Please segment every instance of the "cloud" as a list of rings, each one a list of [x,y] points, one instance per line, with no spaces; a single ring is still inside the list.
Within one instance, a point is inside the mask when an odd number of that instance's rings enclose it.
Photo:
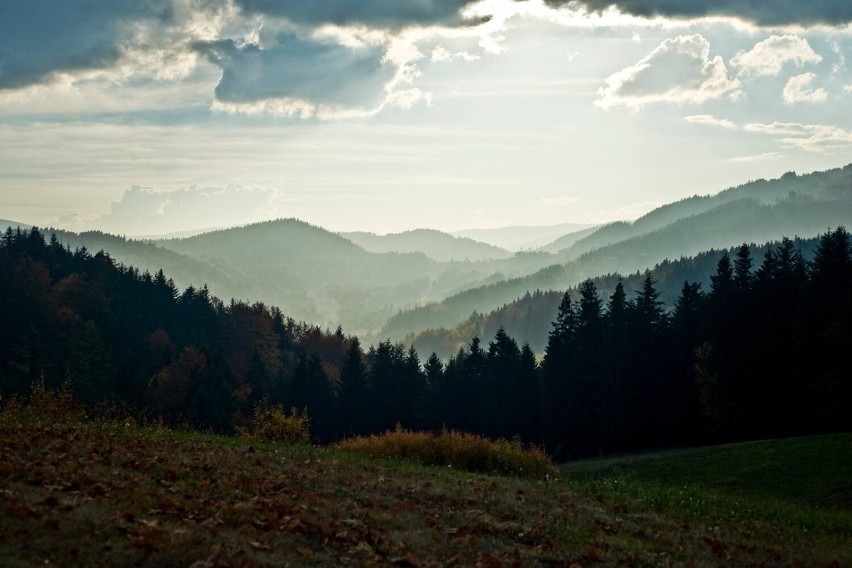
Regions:
[[[728,129],[736,129],[737,127],[733,121],[726,119],[720,119],[710,115],[693,115],[685,117],[685,120],[690,123],[706,125],[716,126]]]
[[[728,159],[732,162],[744,163],[748,163],[760,161],[764,161],[775,160],[781,158],[783,154],[776,152],[767,152],[756,155],[744,156]]]
[[[436,62],[442,62],[457,59],[470,62],[480,59],[479,55],[472,54],[466,51],[454,52],[450,52],[447,48],[442,45],[438,45],[432,50],[431,57],[431,61]]]
[[[197,48],[222,69],[222,76],[215,88],[216,99],[221,102],[238,104],[281,99],[308,101],[315,104],[333,106],[373,106],[381,101],[384,86],[394,75],[393,66],[382,64],[384,51],[379,45],[353,48],[335,43],[304,38],[291,32],[276,34],[268,49],[252,43],[241,45],[233,39],[199,44]]]
[[[852,132],[838,127],[826,125],[811,125],[796,123],[784,123],[774,122],[769,124],[757,123],[747,124],[743,129],[749,132],[764,134],[780,138],[785,147],[799,149],[815,153],[824,153],[834,150],[840,150],[847,151],[852,148]]]
[[[783,90],[783,96],[786,103],[791,104],[801,102],[821,102],[826,100],[828,96],[827,91],[822,88],[812,89],[812,83],[817,78],[815,74],[810,72],[799,75],[790,78]]]
[[[421,0],[411,1],[389,0],[371,0],[365,1],[347,0],[235,0],[245,14],[267,15],[285,18],[294,23],[311,26],[330,24],[345,26],[350,25],[360,25],[393,29],[414,25],[458,25],[462,23],[461,9],[473,0]]]
[[[786,35],[782,36],[772,35],[767,39],[760,42],[747,52],[741,51],[731,59],[731,65],[740,69],[740,75],[747,76],[760,76],[777,75],[785,64],[789,62],[800,68],[807,63],[819,63],[823,59],[811,47],[805,39],[794,35]]]
[[[108,91],[118,84],[139,85],[139,80],[180,81],[193,73],[204,59],[221,69],[221,77],[215,87],[213,109],[231,112],[268,112],[283,116],[344,116],[370,114],[387,105],[411,106],[413,101],[428,101],[430,95],[411,88],[416,73],[409,68],[420,55],[412,44],[404,61],[399,61],[399,37],[419,26],[467,29],[488,19],[484,16],[462,14],[468,0],[369,1],[325,0],[316,3],[300,0],[96,0],[87,1],[67,0],[60,2],[0,2],[0,90],[27,98],[40,94],[33,87],[60,84],[65,91],[76,92],[79,84],[99,84]],[[477,56],[462,52],[453,57],[470,60]]]
[[[664,41],[647,56],[634,65],[611,75],[606,81],[606,86],[599,89],[595,105],[605,109],[621,106],[637,108],[643,105],[656,102],[693,103],[697,104],[727,95],[735,98],[741,93],[739,80],[728,78],[727,69],[721,57],[709,58],[710,44],[703,36],[697,34],[692,36],[679,36]]]
[[[852,84],[848,84],[850,85],[846,85],[843,87],[843,91],[846,93],[852,93]]]
[[[195,68],[197,56],[190,47],[193,41],[214,39],[229,13],[228,3],[224,0],[194,2],[190,0],[93,0],[85,2],[66,0],[61,2],[0,2],[0,90],[16,89],[62,80],[63,75],[91,79],[105,76],[109,80],[144,77],[156,80],[171,80],[184,78]]]
[[[571,4],[581,4],[595,11],[602,11],[614,5],[624,12],[635,16],[648,17],[660,16],[668,18],[687,19],[705,17],[732,17],[751,22],[760,26],[777,26],[797,24],[807,25],[822,24],[841,26],[852,22],[852,3],[844,0],[701,0],[577,0],[547,0],[548,4],[554,5]]]
[[[54,72],[98,68],[114,64],[123,54],[118,40],[129,31],[123,19],[131,15],[135,4],[134,0],[100,1],[94,0],[83,11],[78,3],[70,2],[0,2],[0,88],[6,89],[22,87],[40,82]],[[141,20],[167,18],[165,2],[152,3],[138,10],[136,17]]]
[[[108,213],[95,219],[84,219],[89,226],[95,225],[107,231],[130,235],[149,235],[169,232],[180,228],[189,230],[207,228],[213,226],[229,226],[254,221],[266,211],[272,212],[271,203],[275,194],[273,190],[247,189],[236,186],[222,187],[199,187],[193,186],[171,191],[159,191],[151,188],[135,186],[124,192],[120,200],[112,203]],[[70,227],[80,221],[75,213],[59,218]]]

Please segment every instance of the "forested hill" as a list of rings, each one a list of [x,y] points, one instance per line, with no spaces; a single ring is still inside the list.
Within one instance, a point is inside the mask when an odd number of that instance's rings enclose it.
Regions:
[[[4,230],[8,227],[16,228],[27,229],[31,228],[31,225],[26,224],[14,221],[4,219],[0,219],[0,229]]]
[[[822,234],[809,264],[793,241],[787,239],[756,260],[747,246],[719,257],[705,292],[695,283],[685,282],[670,314],[664,313],[653,277],[648,273],[634,299],[619,284],[606,299],[590,279],[562,298],[540,366],[528,344],[521,346],[502,329],[485,345],[476,337],[445,363],[433,354],[423,363],[415,349],[385,341],[364,351],[358,338],[299,323],[269,306],[239,302],[221,303],[204,288],[180,290],[161,271],[153,275],[116,264],[105,252],[71,251],[54,238],[46,242],[40,231],[6,231],[0,243],[0,394],[4,400],[41,380],[51,389],[65,383],[90,409],[107,400],[150,418],[227,432],[245,424],[257,404],[308,409],[314,440],[324,442],[355,434],[380,432],[395,427],[438,430],[444,427],[541,444],[560,458],[658,447],[848,430],[852,427],[852,380],[848,372],[848,355],[852,350],[852,238],[841,228]]]
[[[411,334],[404,339],[407,344],[412,344],[421,352],[436,352],[443,360],[453,355],[468,343],[471,336],[491,337],[501,328],[520,342],[527,342],[535,353],[541,353],[545,350],[550,330],[549,325],[556,317],[564,290],[534,290],[488,313],[474,313],[459,325],[451,328],[432,328]],[[685,281],[697,283],[706,291],[710,285],[710,277],[719,258],[725,250],[710,250],[691,257],[659,263],[648,271],[655,282],[662,307],[667,313],[672,311]],[[641,291],[645,275],[639,271],[624,276],[614,273],[595,277],[591,279],[603,297],[610,296],[620,281],[627,296],[632,298]],[[793,240],[805,261],[812,260],[819,238]],[[775,242],[759,246],[751,244],[750,249],[756,258],[762,258],[783,243]],[[576,296],[579,286],[572,286],[566,291]],[[739,247],[732,247],[726,252],[733,257]]]
[[[245,282],[246,292],[236,297],[258,299],[280,306],[298,319],[323,323],[332,327],[341,324],[360,333],[378,330],[391,314],[403,307],[438,300],[468,287],[480,285],[492,279],[531,273],[553,261],[549,254],[519,254],[506,259],[476,262],[437,262],[420,252],[404,253],[379,253],[369,252],[340,235],[295,219],[280,219],[272,221],[212,232],[188,238],[152,241],[158,246],[229,270]]]
[[[710,249],[725,249],[743,243],[762,243],[780,240],[784,236],[811,238],[828,228],[852,224],[852,164],[843,168],[801,176],[787,174],[778,180],[753,182],[711,197],[697,197],[660,208],[633,223],[616,223],[603,227],[560,254],[565,258],[574,258],[560,265],[547,267],[534,274],[466,290],[439,302],[400,312],[388,321],[380,335],[386,337],[399,338],[431,328],[456,327],[474,312],[487,313],[530,292],[537,290],[563,290],[587,278],[616,272],[627,274],[648,268],[666,260],[695,255]],[[598,247],[577,256],[578,251]]]
[[[751,237],[738,240],[748,242],[762,242],[779,239],[783,235],[809,236],[839,223],[848,222],[852,197],[852,164],[843,167],[799,176],[790,171],[777,179],[769,180],[759,179],[707,196],[694,196],[661,206],[632,222],[615,223],[603,227],[575,243],[565,254],[570,258],[575,258],[587,252],[612,244],[657,231],[677,222],[702,216],[718,208],[725,213],[733,212],[742,207],[747,208],[747,213],[751,214],[761,206],[782,205],[778,213],[791,213],[801,205],[817,202],[831,203],[836,202],[843,203],[847,219],[826,219],[822,226],[813,227],[819,220],[820,210],[804,211],[789,220],[810,223],[801,230],[790,230],[785,226],[781,233],[777,233],[779,220],[784,225],[785,219],[774,219],[770,216],[750,219]],[[699,249],[704,250],[720,245],[705,242],[704,235],[697,235],[692,239],[700,242]],[[740,202],[728,208],[722,206]],[[681,239],[688,239],[688,235],[683,235]]]
[[[207,285],[218,297],[243,299],[256,298],[259,291],[237,273],[219,264],[181,254],[140,240],[136,240],[97,231],[88,231],[80,233],[51,229],[48,234],[55,234],[60,243],[74,250],[82,247],[93,254],[99,251],[106,251],[112,259],[126,266],[132,266],[143,272],[155,273],[162,270],[182,289],[191,285],[197,287]]]
[[[393,252],[421,252],[431,259],[440,261],[463,260],[476,261],[494,259],[504,259],[512,257],[513,253],[501,248],[465,237],[457,237],[440,231],[427,229],[417,229],[400,233],[393,233],[380,236],[370,232],[349,232],[340,234],[368,251],[380,253]]]
[[[538,226],[510,226],[497,228],[469,229],[452,232],[454,236],[466,237],[512,251],[527,250],[534,250],[544,246],[556,239],[563,236],[592,228],[596,225],[590,224],[563,223],[558,225]]]

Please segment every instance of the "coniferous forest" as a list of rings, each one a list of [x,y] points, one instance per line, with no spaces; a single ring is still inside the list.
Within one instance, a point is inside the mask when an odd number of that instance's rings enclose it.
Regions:
[[[843,227],[822,234],[812,261],[805,261],[793,240],[784,240],[756,259],[745,244],[733,255],[721,254],[708,288],[686,281],[674,305],[663,305],[650,272],[633,298],[618,283],[610,296],[602,297],[591,279],[563,298],[544,353],[537,354],[500,329],[493,338],[474,338],[446,362],[390,340],[368,347],[339,328],[333,332],[289,318],[276,307],[240,301],[221,302],[204,287],[179,290],[163,271],[152,274],[115,263],[107,253],[71,249],[36,229],[5,232],[0,243],[0,383],[4,397],[29,389],[39,379],[52,388],[69,385],[75,397],[93,409],[114,404],[167,423],[229,433],[248,423],[257,404],[308,409],[314,441],[323,442],[402,427],[429,430],[448,428],[540,445],[559,459],[643,449],[848,430],[852,427],[852,367],[852,241]]]

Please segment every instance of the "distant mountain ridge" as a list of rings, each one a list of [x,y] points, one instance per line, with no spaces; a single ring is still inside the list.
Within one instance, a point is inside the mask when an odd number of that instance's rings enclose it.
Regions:
[[[297,219],[280,219],[217,231],[186,238],[155,241],[157,246],[227,269],[245,281],[250,296],[278,306],[293,318],[334,326],[341,323],[350,330],[365,336],[377,330],[400,306],[411,306],[443,298],[466,288],[505,278],[534,272],[552,261],[551,255],[521,254],[496,260],[439,262],[429,258],[423,252],[387,253],[369,252],[345,237]]]
[[[451,232],[452,235],[470,238],[475,240],[493,245],[510,251],[533,250],[547,245],[556,239],[565,235],[598,226],[591,224],[563,223],[558,225],[540,226],[512,226],[490,229],[468,229]]]
[[[621,222],[594,228],[577,229],[578,225],[504,228],[516,238],[530,238],[532,230],[578,230],[558,234],[535,251],[520,252],[501,258],[441,261],[430,258],[426,252],[372,252],[340,235],[296,219],[282,219],[208,232],[196,236],[148,241],[131,240],[98,232],[76,233],[56,231],[63,243],[108,252],[116,261],[152,272],[161,268],[180,286],[209,284],[210,292],[220,297],[262,301],[276,306],[295,319],[332,327],[340,325],[368,340],[400,339],[429,328],[454,328],[474,312],[487,313],[537,290],[564,290],[587,278],[614,273],[629,274],[667,260],[695,255],[710,249],[726,249],[744,242],[765,243],[786,236],[814,237],[832,227],[852,225],[852,165],[841,168],[804,175],[788,173],[775,180],[755,180],[710,196],[695,196],[660,207],[631,223]],[[447,252],[443,245],[493,254],[492,246],[431,231],[411,231],[390,238],[409,239],[409,249],[434,247],[430,253],[436,256]],[[373,238],[359,233],[352,238]]]
[[[5,219],[0,219],[0,230],[5,231],[7,227],[11,227],[14,229],[20,227],[22,230],[27,229],[31,229],[32,225],[27,224]]]
[[[421,354],[436,352],[439,357],[446,359],[457,352],[460,347],[466,346],[472,337],[489,338],[494,336],[500,327],[520,343],[528,342],[535,353],[543,352],[561,300],[566,290],[562,289],[538,289],[525,293],[512,301],[485,313],[474,313],[453,328],[432,328],[409,334],[405,339],[406,343],[413,344]],[[724,249],[712,249],[696,255],[659,263],[649,268],[664,309],[672,311],[684,281],[699,283],[706,293],[710,288],[710,278],[724,252],[734,259],[738,246]],[[602,299],[606,302],[613,291],[617,282],[621,280],[628,298],[633,298],[642,288],[644,277],[642,271],[620,274],[614,273],[597,276],[592,278]],[[818,237],[804,239],[795,239],[795,245],[807,262],[814,257]],[[780,243],[774,242],[750,247],[755,267],[759,266],[767,250],[777,248]],[[578,297],[575,285],[567,289],[575,301]]]
[[[439,261],[466,260],[474,261],[496,259],[504,259],[512,257],[513,253],[499,247],[465,237],[457,236],[431,229],[417,229],[398,233],[382,235],[366,232],[347,232],[339,234],[370,252],[382,253],[393,252],[404,253],[421,252],[431,259]]]
[[[587,278],[615,272],[627,274],[650,267],[665,260],[695,255],[711,249],[724,249],[744,242],[761,244],[786,236],[812,237],[832,227],[852,225],[852,164],[841,168],[799,176],[790,172],[775,181],[758,180],[706,197],[693,197],[658,208],[632,223],[614,223],[600,228],[561,253],[562,262],[533,274],[467,290],[436,303],[397,313],[381,331],[379,335],[399,339],[429,328],[453,328],[474,312],[487,313],[533,290],[564,290]]]

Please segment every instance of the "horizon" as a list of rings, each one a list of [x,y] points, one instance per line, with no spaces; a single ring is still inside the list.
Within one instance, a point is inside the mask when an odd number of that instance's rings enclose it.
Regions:
[[[104,2],[97,11],[82,3],[0,3],[0,203],[3,218],[75,231],[92,229],[116,234],[155,235],[294,217],[335,232],[365,231],[385,235],[423,227],[447,232],[522,225],[593,224],[635,219],[658,206],[694,195],[708,195],[750,180],[831,169],[848,163],[852,154],[852,71],[846,63],[852,53],[852,8],[825,1],[780,9],[768,4],[623,2],[604,9],[595,1],[431,0],[413,5],[342,4],[336,0],[305,5],[219,0],[193,7],[182,0],[158,0],[139,8],[134,2]]]

